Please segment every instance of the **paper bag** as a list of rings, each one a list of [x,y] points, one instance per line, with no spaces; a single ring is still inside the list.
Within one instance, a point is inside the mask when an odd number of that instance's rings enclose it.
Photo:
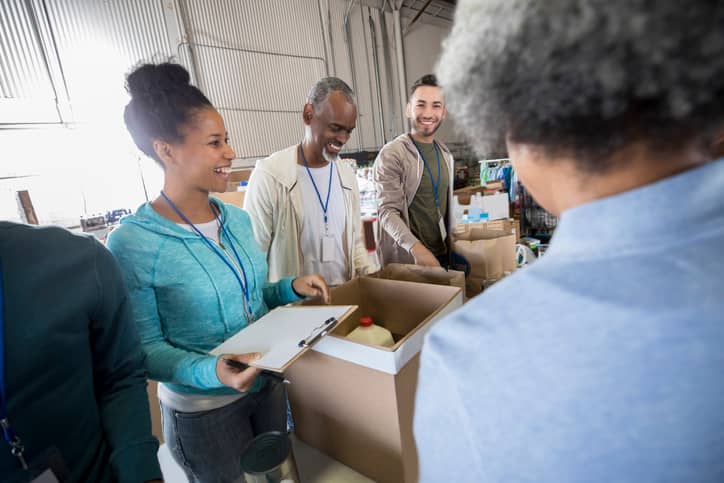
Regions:
[[[515,269],[517,265],[516,260],[515,244],[516,240],[515,226],[512,220],[500,220],[495,222],[458,225],[454,233],[454,251],[467,260],[470,265],[470,273],[466,281],[466,296],[471,297],[477,295],[487,282],[498,280]]]

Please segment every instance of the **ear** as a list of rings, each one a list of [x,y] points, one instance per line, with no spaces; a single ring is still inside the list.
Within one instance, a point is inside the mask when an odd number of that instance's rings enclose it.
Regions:
[[[444,104],[443,106],[443,111],[441,117],[441,122],[446,119],[448,113],[447,108]]]
[[[303,121],[305,125],[309,126],[314,116],[314,107],[310,104],[308,103],[304,105],[303,112]]]
[[[165,167],[174,162],[173,150],[172,146],[167,142],[156,138],[153,142],[153,148],[157,156],[161,161]]]
[[[409,101],[406,105],[405,114],[407,118],[412,118],[411,111],[412,111],[412,107],[410,102]]]

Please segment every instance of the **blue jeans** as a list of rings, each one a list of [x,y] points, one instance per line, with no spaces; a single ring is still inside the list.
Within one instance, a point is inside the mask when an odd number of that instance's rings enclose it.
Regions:
[[[284,385],[275,381],[267,380],[259,392],[247,394],[238,400],[224,407],[208,411],[185,413],[171,409],[161,404],[164,438],[174,459],[184,470],[191,483],[227,483],[242,479],[243,472],[240,462],[242,452],[255,436],[268,431],[277,431],[286,432],[286,397]]]

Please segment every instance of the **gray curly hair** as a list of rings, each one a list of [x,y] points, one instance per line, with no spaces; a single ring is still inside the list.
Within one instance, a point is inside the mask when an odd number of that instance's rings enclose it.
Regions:
[[[306,102],[314,107],[315,111],[317,111],[320,105],[329,95],[331,93],[335,91],[341,92],[350,103],[354,103],[354,95],[352,89],[342,80],[336,77],[325,77],[316,82],[309,92],[307,98]]]
[[[540,145],[550,157],[561,153],[572,154],[587,169],[595,171],[607,168],[601,162],[627,143],[645,140],[651,147],[665,149],[695,140],[707,143],[715,130],[724,127],[724,3],[720,0],[699,0],[692,2],[649,0],[462,0],[458,3],[453,30],[444,45],[444,51],[437,69],[451,112],[481,153],[492,153],[508,135],[512,141]]]

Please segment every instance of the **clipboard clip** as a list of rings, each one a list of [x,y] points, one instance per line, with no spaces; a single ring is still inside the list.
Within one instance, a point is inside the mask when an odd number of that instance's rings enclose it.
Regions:
[[[330,328],[337,320],[335,317],[331,317],[326,320],[319,326],[315,328],[312,332],[307,338],[303,339],[298,343],[298,347],[302,348],[309,347],[324,336],[329,332]]]

